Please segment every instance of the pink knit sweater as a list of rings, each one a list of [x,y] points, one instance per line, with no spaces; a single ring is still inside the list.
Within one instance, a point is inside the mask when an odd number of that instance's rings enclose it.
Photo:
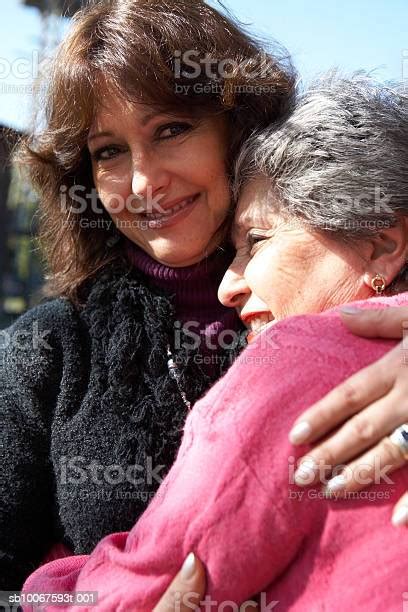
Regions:
[[[66,557],[42,566],[26,580],[24,592],[98,591],[97,607],[44,607],[46,611],[76,610],[151,612],[190,551],[194,551],[204,562],[207,570],[208,595],[219,604],[228,601],[240,603],[258,593],[263,593],[264,610],[307,612],[340,610],[380,612],[402,612],[408,587],[408,538],[406,532],[390,526],[392,506],[408,487],[407,467],[391,475],[392,483],[382,482],[371,486],[351,500],[330,500],[322,498],[319,488],[299,489],[293,482],[294,463],[308,448],[294,449],[288,441],[288,431],[299,413],[355,371],[379,358],[394,345],[393,341],[361,339],[345,330],[335,310],[321,314],[289,318],[260,334],[228,372],[195,406],[187,419],[183,441],[175,463],[146,512],[130,532],[112,534],[101,541],[90,556]],[[408,292],[392,298],[376,298],[359,304],[364,308],[408,304]]]

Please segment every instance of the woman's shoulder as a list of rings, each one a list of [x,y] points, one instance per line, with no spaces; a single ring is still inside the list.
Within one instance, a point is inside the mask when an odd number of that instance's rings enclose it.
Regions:
[[[85,282],[79,303],[75,303],[65,296],[59,296],[44,298],[36,305],[32,307],[18,317],[7,329],[19,330],[24,329],[29,330],[38,326],[49,331],[54,336],[69,336],[72,325],[87,325],[87,314],[99,309],[108,307],[114,297],[122,292],[124,287],[140,282],[137,275],[132,273],[121,264],[116,263],[105,266]]]
[[[279,422],[290,420],[356,371],[377,360],[395,344],[395,340],[356,337],[343,325],[337,308],[323,313],[293,316],[272,325],[259,334],[254,340],[240,355],[224,377],[210,389],[196,411],[211,420],[216,416],[218,420],[235,418],[230,406],[235,406],[235,411],[242,404],[241,416],[247,420],[263,410],[268,418],[278,415]],[[356,304],[369,308],[401,305],[408,302],[408,293],[397,297],[368,300]]]
[[[22,314],[11,324],[6,328],[1,331],[3,338],[3,347],[12,345],[12,340],[25,338],[34,340],[41,333],[43,338],[47,336],[57,337],[62,334],[66,333],[69,329],[71,324],[78,320],[79,316],[78,310],[70,300],[62,297],[56,297],[43,300],[38,304],[32,307]],[[42,343],[38,343],[39,348]],[[35,343],[32,348],[36,348]]]
[[[73,304],[65,298],[52,298],[42,302],[31,308],[21,315],[8,327],[1,330],[0,365],[4,384],[21,384],[38,392],[45,389],[53,381],[57,382],[61,375],[64,352],[71,353],[77,351],[83,339],[78,313]]]
[[[310,368],[319,367],[322,371],[337,368],[344,371],[352,369],[358,369],[376,360],[394,344],[393,340],[378,338],[366,338],[354,335],[343,325],[340,315],[341,305],[321,313],[292,316],[272,326],[261,334],[254,347],[254,356],[261,355],[269,357],[269,362],[274,362],[280,368],[290,367],[299,362],[299,368],[305,371],[307,362],[311,362]],[[399,306],[408,305],[408,292],[388,297],[375,297],[370,299],[351,302],[346,305],[362,309],[380,309]]]

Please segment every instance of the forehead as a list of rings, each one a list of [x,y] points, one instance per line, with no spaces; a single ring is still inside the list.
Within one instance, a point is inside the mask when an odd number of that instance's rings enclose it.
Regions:
[[[233,237],[252,227],[267,228],[273,224],[274,211],[276,215],[276,209],[274,205],[275,198],[273,192],[270,180],[262,177],[253,180],[245,186],[239,199],[235,215],[233,226]]]
[[[128,120],[134,123],[136,121],[142,124],[150,118],[156,111],[144,104],[133,101],[126,100],[111,88],[102,91],[96,107],[94,117],[89,132],[90,136],[99,131],[106,125],[122,124]]]

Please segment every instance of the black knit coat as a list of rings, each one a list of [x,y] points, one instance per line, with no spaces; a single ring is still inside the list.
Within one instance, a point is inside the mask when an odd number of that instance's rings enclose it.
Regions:
[[[0,590],[20,589],[24,580],[37,566],[53,543],[62,541],[77,554],[89,553],[101,538],[110,533],[130,529],[144,509],[174,460],[180,441],[187,410],[175,381],[168,374],[166,348],[173,340],[173,307],[169,298],[148,285],[148,281],[134,268],[125,267],[123,262],[109,265],[90,283],[84,306],[78,309],[66,298],[57,298],[46,301],[28,311],[3,333],[3,345],[0,351],[0,425],[1,495],[0,518]],[[180,350],[173,350],[179,362],[182,387],[190,401],[197,399],[213,381],[202,372],[193,355]]]

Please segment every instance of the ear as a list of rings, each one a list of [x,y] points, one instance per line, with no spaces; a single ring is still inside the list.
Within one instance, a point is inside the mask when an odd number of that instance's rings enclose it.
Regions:
[[[368,240],[370,246],[364,279],[365,284],[372,288],[371,284],[372,278],[377,274],[384,276],[386,287],[390,284],[399,273],[407,262],[408,252],[408,218],[401,218],[395,227],[382,230],[377,235],[370,238]]]

